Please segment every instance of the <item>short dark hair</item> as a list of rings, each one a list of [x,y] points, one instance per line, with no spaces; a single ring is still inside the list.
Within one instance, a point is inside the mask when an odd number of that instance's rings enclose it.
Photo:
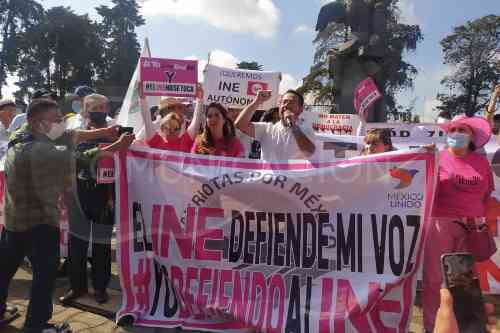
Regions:
[[[93,88],[83,85],[85,86],[79,86],[75,88],[74,95],[76,95],[78,97],[83,98],[89,95],[96,93],[96,92]]]
[[[291,94],[295,95],[298,99],[299,100],[299,104],[300,106],[304,106],[304,97],[300,93],[295,90],[291,89],[288,89],[283,95],[283,96],[287,94]]]
[[[452,119],[451,114],[449,111],[441,111],[438,115],[438,117],[450,120]]]
[[[493,116],[493,120],[496,122],[500,122],[500,114],[496,114]]]
[[[32,101],[29,105],[27,109],[27,118],[30,119],[42,113],[44,113],[52,109],[57,109],[58,107],[58,103],[50,99],[46,98],[40,98]]]

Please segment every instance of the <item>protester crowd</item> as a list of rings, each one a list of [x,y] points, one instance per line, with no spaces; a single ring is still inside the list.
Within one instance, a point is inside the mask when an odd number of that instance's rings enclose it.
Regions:
[[[290,90],[282,94],[278,108],[263,111],[259,107],[271,97],[271,91],[260,91],[254,101],[243,110],[229,109],[218,103],[203,106],[203,87],[199,84],[194,108],[189,103],[173,98],[165,98],[150,111],[155,132],[150,138],[144,132],[137,135],[126,133],[115,122],[108,98],[85,86],[77,88],[72,98],[71,111],[63,114],[52,91],[36,90],[25,114],[16,115],[16,103],[11,100],[0,100],[0,137],[8,142],[5,158],[5,223],[0,243],[0,328],[16,316],[17,309],[7,304],[9,285],[20,264],[27,256],[33,271],[33,282],[25,324],[25,332],[32,333],[70,332],[69,324],[49,324],[52,314],[52,298],[60,265],[59,252],[59,203],[62,197],[68,210],[69,228],[68,258],[64,266],[70,281],[70,289],[60,300],[64,305],[87,294],[87,250],[91,247],[91,279],[97,303],[106,303],[109,297],[106,291],[111,276],[111,242],[116,202],[114,184],[99,184],[96,180],[96,161],[106,155],[127,150],[133,143],[157,149],[189,153],[230,157],[260,158],[267,161],[280,160],[311,159],[317,151],[313,131],[300,119],[304,108],[304,97],[296,91]],[[446,147],[439,152],[439,173],[431,224],[423,265],[423,301],[425,328],[428,332],[457,332],[449,292],[441,290],[442,280],[440,258],[443,253],[469,251],[479,262],[488,258],[497,250],[484,220],[487,200],[494,189],[493,175],[489,164],[481,149],[498,130],[500,122],[494,110],[500,97],[500,86],[496,86],[485,117],[460,115],[453,118],[441,113],[436,121],[447,134]],[[365,131],[362,127],[358,132],[364,136],[363,156],[394,151],[389,131],[381,129]],[[426,146],[432,154],[436,147]]]

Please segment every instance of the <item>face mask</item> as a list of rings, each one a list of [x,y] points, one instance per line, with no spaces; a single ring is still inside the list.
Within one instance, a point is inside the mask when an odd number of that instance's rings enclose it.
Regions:
[[[447,136],[447,145],[452,148],[464,148],[468,146],[471,140],[470,136],[468,134],[462,133],[452,133]]]
[[[72,104],[72,108],[73,112],[78,113],[76,114],[80,113],[81,109],[81,102],[79,101],[73,101]]]
[[[106,113],[100,112],[90,112],[89,115],[90,122],[98,126],[102,126],[106,125]]]
[[[60,137],[64,134],[66,130],[66,126],[65,122],[60,122],[62,123],[52,123],[50,130],[46,133],[46,136],[53,141],[57,140]]]

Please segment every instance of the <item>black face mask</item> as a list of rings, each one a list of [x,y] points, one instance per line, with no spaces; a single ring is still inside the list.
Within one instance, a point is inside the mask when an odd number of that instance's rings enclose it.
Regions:
[[[89,115],[90,121],[97,126],[105,126],[106,124],[106,113],[100,112],[90,112]]]

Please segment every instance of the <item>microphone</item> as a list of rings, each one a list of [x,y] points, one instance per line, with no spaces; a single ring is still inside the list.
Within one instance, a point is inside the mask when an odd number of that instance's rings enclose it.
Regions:
[[[289,113],[286,113],[285,116],[285,123],[287,127],[292,128],[294,125],[293,119],[293,115]]]

